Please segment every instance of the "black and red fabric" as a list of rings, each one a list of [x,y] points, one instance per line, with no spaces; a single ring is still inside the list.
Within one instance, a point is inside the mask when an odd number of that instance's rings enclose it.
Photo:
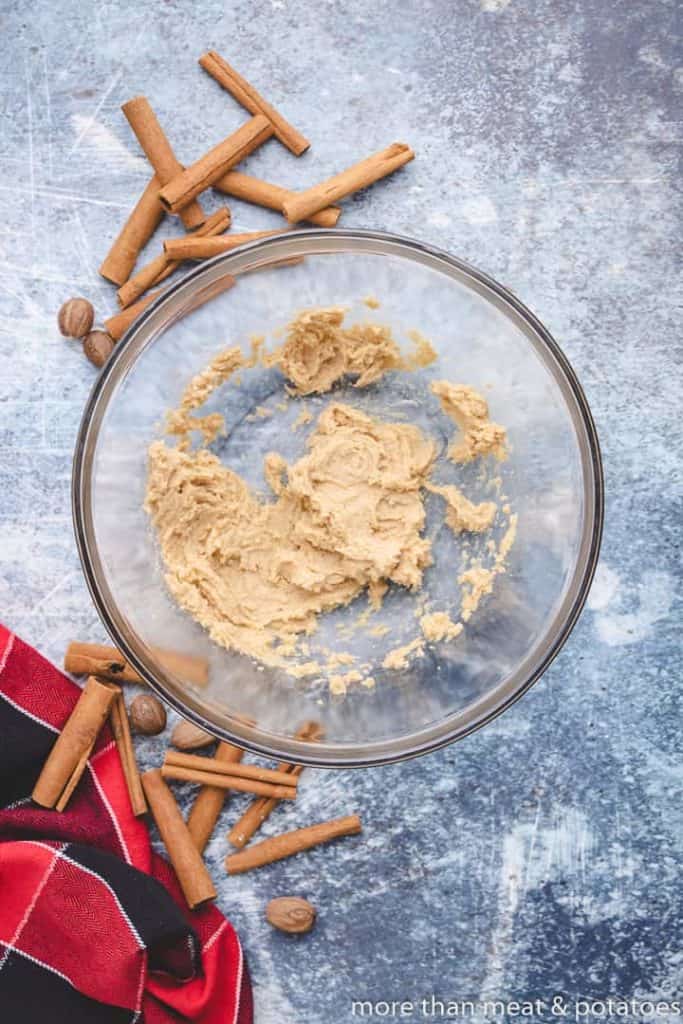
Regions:
[[[64,813],[38,808],[29,797],[46,757],[78,697],[79,688],[31,648],[0,626],[0,1021],[61,1024],[168,1024],[184,1020],[206,1024],[253,1024],[251,989],[239,940],[230,924],[214,906],[193,912],[187,910],[171,867],[152,851],[146,825],[132,814],[118,753],[108,728],[99,737],[85,772]]]

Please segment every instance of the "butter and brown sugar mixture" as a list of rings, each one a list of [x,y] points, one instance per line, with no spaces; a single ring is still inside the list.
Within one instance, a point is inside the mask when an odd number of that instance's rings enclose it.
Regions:
[[[307,453],[290,467],[278,456],[267,457],[266,475],[278,500],[264,502],[232,471],[205,449],[189,453],[157,441],[151,448],[146,507],[157,530],[166,569],[166,581],[175,599],[200,622],[217,642],[273,665],[285,664],[277,643],[297,634],[314,632],[318,615],[347,603],[377,580],[417,589],[431,560],[429,542],[422,536],[425,514],[421,491],[434,460],[434,444],[416,428],[406,424],[380,423],[348,405],[336,402],[323,411],[309,440]]]
[[[414,331],[413,351],[404,356],[388,327],[371,323],[345,326],[343,307],[303,311],[289,327],[283,345],[266,356],[256,345],[248,358],[236,346],[221,353],[187,385],[178,408],[169,414],[166,433],[179,440],[173,445],[161,440],[151,445],[145,507],[157,532],[168,587],[175,600],[221,645],[287,671],[295,677],[326,676],[339,695],[351,684],[371,678],[368,666],[330,675],[336,665],[351,663],[352,655],[301,660],[309,652],[305,637],[316,632],[319,617],[366,593],[369,613],[379,608],[391,586],[418,593],[433,558],[431,541],[425,536],[425,497],[429,490],[445,500],[445,521],[454,534],[487,532],[499,511],[494,502],[473,503],[454,485],[439,486],[431,481],[437,451],[435,441],[413,424],[380,420],[343,401],[331,401],[318,416],[302,457],[289,464],[277,451],[265,455],[263,472],[273,498],[262,497],[206,447],[224,427],[222,414],[195,415],[209,395],[236,372],[259,362],[282,369],[291,395],[304,396],[323,393],[344,381],[359,389],[378,382],[388,370],[408,371],[437,358],[429,342]],[[505,429],[489,421],[487,403],[470,388],[440,380],[431,387],[461,431],[453,450],[469,460],[487,454],[505,457]],[[403,669],[431,643],[458,638],[464,628],[444,611],[431,611],[420,618],[418,636],[379,657],[384,669]],[[460,575],[465,597],[461,618],[467,620],[484,591],[466,572]],[[459,567],[441,565],[438,571],[451,573],[455,587]],[[200,433],[201,445],[192,450],[190,439]],[[503,565],[491,569],[491,581]]]
[[[409,334],[415,351],[404,357],[389,327],[372,323],[363,323],[344,327],[346,310],[343,306],[304,311],[290,324],[284,345],[267,358],[267,365],[278,365],[300,396],[327,392],[345,377],[354,377],[353,387],[363,388],[378,381],[386,372],[396,369],[413,369],[426,366],[435,361],[436,353],[427,340],[415,330]]]
[[[460,435],[449,450],[449,458],[456,463],[467,463],[478,457],[492,455],[499,460],[506,459],[506,429],[490,420],[488,404],[484,398],[472,388],[461,384],[454,384],[444,380],[432,382],[431,390],[439,399],[444,412],[460,429]]]

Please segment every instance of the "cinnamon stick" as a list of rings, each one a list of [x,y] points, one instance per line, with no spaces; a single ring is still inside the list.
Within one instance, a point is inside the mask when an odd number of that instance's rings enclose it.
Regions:
[[[279,798],[267,797],[259,797],[254,800],[229,832],[227,838],[231,845],[239,849],[244,847],[267,819],[275,808],[280,802]],[[298,777],[303,770],[303,765],[291,765],[288,773],[293,779]]]
[[[252,152],[273,134],[272,125],[266,118],[258,114],[194,163],[170,180],[160,191],[159,196],[162,204],[167,211],[177,213],[188,205],[196,196],[209,187],[224,174]]]
[[[105,645],[73,642],[68,645],[64,660],[64,667],[65,671],[74,675],[92,675],[111,680],[136,683],[142,683],[142,679],[115,648]]]
[[[282,207],[283,212],[288,221],[295,223],[360,189],[364,188],[395,171],[414,158],[414,151],[405,143],[394,143],[385,149],[369,157],[326,181],[284,200]]]
[[[201,686],[206,686],[208,682],[209,664],[206,658],[171,650],[154,647],[152,649],[164,667],[183,681],[192,683]]]
[[[73,710],[56,741],[44,765],[32,793],[32,799],[42,806],[63,811],[83,772],[95,742],[108,715],[112,702],[120,690],[117,686],[90,676]]]
[[[144,294],[147,289],[167,278],[181,265],[181,261],[171,260],[163,250],[158,256],[147,264],[124,284],[116,294],[120,305],[125,308],[133,303]],[[222,207],[208,217],[203,224],[192,237],[207,237],[220,234],[230,226],[231,218],[230,212],[227,207]]]
[[[115,341],[120,340],[144,309],[156,298],[161,294],[161,288],[149,293],[135,303],[118,313],[113,315],[104,321],[104,325],[106,330]]]
[[[227,835],[229,843],[239,849],[243,848],[269,816],[278,804],[279,800],[272,798],[259,797],[252,802]],[[322,729],[317,722],[305,722],[296,733],[296,738],[314,743],[322,737]],[[293,779],[298,777],[303,770],[303,765],[285,763],[278,764],[278,769],[291,775]]]
[[[235,170],[229,171],[216,181],[213,186],[216,190],[253,204],[281,212],[284,200],[295,197],[296,193],[279,186]],[[334,227],[338,221],[342,210],[337,206],[330,206],[316,212],[306,219],[317,226],[328,227]]]
[[[151,237],[165,214],[158,195],[161,183],[155,174],[149,182],[111,247],[99,269],[100,275],[119,286],[123,285],[132,272],[140,252]]]
[[[147,806],[141,782],[140,775],[135,756],[129,721],[123,694],[120,690],[112,704],[110,714],[111,725],[121,762],[134,816],[139,817],[147,812]]]
[[[108,332],[114,340],[119,340],[132,325],[137,318],[150,303],[163,293],[163,289],[156,289],[103,322]],[[215,282],[195,295],[185,310],[185,314],[201,306],[220,293],[229,289],[234,285],[236,279],[226,274],[221,280]]]
[[[160,769],[154,769],[142,775],[142,784],[153,816],[177,876],[188,906],[193,909],[216,898],[216,893],[213,883],[194,843],[173,795],[163,780]]]
[[[60,813],[64,811],[85,769],[92,750],[92,746],[88,749],[83,751],[79,759],[56,804],[54,809]]]
[[[286,146],[294,155],[299,156],[309,148],[310,142],[282,117],[283,116],[261,96],[254,87],[233,68],[215,51],[211,50],[200,57],[199,62],[203,69],[253,115],[261,114],[266,116],[273,126],[273,132],[280,142]]]
[[[123,104],[122,110],[155,172],[161,188],[183,171],[183,166],[177,159],[170,144],[161,127],[147,99],[143,96],[138,96]],[[180,213],[180,217],[185,227],[189,230],[199,227],[205,222],[205,215],[199,203],[195,201],[188,204]]]
[[[202,771],[170,764],[164,764],[161,769],[163,778],[172,779],[203,785],[210,785],[225,789],[292,800],[296,799],[296,788],[292,786],[276,785],[246,778],[242,778],[221,774],[216,771]]]
[[[204,786],[198,794],[190,811],[187,821],[187,827],[198,850],[203,852],[212,834],[221,812],[228,792],[222,788],[211,786]],[[220,742],[215,755],[214,760],[219,762],[234,763],[240,762],[245,751],[226,742]]]
[[[234,234],[218,237],[198,238],[193,236],[165,240],[164,245],[164,250],[168,258],[176,260],[190,259],[195,260],[207,259],[225,252],[231,251],[239,246],[261,238],[282,234],[287,229],[278,229]]]
[[[71,642],[68,646],[64,660],[64,670],[74,675],[92,675],[118,682],[126,682],[143,684],[144,680],[115,647],[105,645],[80,642]],[[184,680],[200,685],[205,685],[208,681],[208,663],[206,659],[173,651],[155,648],[155,653],[164,666]]]
[[[194,754],[190,754],[174,750],[168,750],[164,759],[164,767],[175,766],[188,769],[194,769],[200,772],[208,771],[222,775],[290,787],[295,787],[296,783],[287,772],[264,768],[258,766],[242,764],[233,760],[228,760],[224,762],[217,762],[213,759]]]
[[[294,256],[266,262],[256,265],[249,266],[236,272],[240,277],[246,274],[257,273],[284,267],[296,266],[301,264],[305,261],[305,256]]]
[[[361,819],[355,814],[289,832],[263,841],[237,853],[226,856],[225,864],[227,872],[232,875],[248,871],[288,857],[339,837],[358,834],[362,831]]]

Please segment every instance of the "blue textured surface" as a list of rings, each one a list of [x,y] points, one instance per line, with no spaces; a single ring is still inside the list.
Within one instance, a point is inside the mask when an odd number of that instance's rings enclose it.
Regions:
[[[105,639],[83,583],[70,527],[69,466],[79,416],[96,371],[55,329],[55,311],[71,293],[91,297],[101,319],[115,308],[114,289],[96,275],[100,259],[149,173],[118,106],[139,91],[149,96],[184,161],[242,122],[244,113],[196,67],[196,57],[211,45],[227,55],[314,143],[298,162],[273,141],[250,159],[247,170],[290,187],[311,183],[397,138],[411,142],[419,158],[399,175],[347,203],[342,223],[420,236],[469,260],[512,288],[554,332],[583,382],[601,434],[608,506],[602,563],[586,610],[560,658],[528,696],[488,729],[427,760],[365,772],[304,774],[300,803],[273,816],[264,833],[358,809],[366,834],[236,879],[224,877],[225,830],[243,804],[236,798],[207,851],[221,903],[242,934],[255,984],[258,1023],[352,1021],[352,1000],[487,999],[617,997],[670,1001],[680,995],[683,903],[680,881],[683,813],[677,648],[680,642],[680,343],[674,320],[681,301],[679,116],[683,87],[680,10],[674,0],[435,0],[431,2],[267,3],[111,3],[2,0],[0,90],[0,515],[0,601],[5,622],[57,662],[70,638]],[[307,895],[319,908],[319,923],[311,935],[294,940],[273,932],[262,917],[267,899],[287,893]],[[232,201],[237,228],[277,227],[277,216]],[[158,761],[162,740],[141,744],[145,763]],[[607,1019],[648,1020],[639,1010]],[[443,1019],[417,1012],[401,1019]]]

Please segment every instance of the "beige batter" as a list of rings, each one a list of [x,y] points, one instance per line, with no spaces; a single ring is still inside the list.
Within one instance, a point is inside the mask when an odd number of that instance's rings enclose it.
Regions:
[[[388,369],[412,370],[435,361],[434,349],[421,335],[413,333],[414,352],[404,357],[388,328],[373,323],[344,327],[344,308],[304,311],[290,326],[283,346],[264,357],[257,339],[248,358],[236,346],[221,353],[186,388],[179,407],[168,415],[166,432],[179,439],[175,448],[160,440],[150,447],[146,508],[157,531],[169,589],[176,601],[208,631],[214,641],[298,676],[327,674],[317,661],[298,664],[295,658],[308,650],[302,638],[316,630],[318,616],[346,604],[366,590],[372,607],[379,607],[390,584],[417,591],[432,560],[430,541],[422,535],[425,519],[423,492],[427,488],[446,500],[445,520],[454,532],[486,532],[498,512],[495,502],[472,503],[454,486],[438,486],[429,482],[436,451],[434,442],[414,425],[380,421],[341,401],[330,403],[318,417],[304,456],[290,466],[278,453],[269,453],[264,462],[264,476],[276,500],[264,500],[205,447],[225,428],[221,414],[195,415],[211,392],[241,369],[261,362],[279,366],[291,384],[291,393],[301,396],[325,392],[346,377],[358,388],[377,382]],[[505,458],[505,430],[489,420],[486,401],[470,388],[438,380],[431,387],[461,432],[448,457],[462,462],[490,454]],[[464,628],[443,612],[431,612],[420,619],[421,635],[384,656],[383,667],[401,669],[429,643],[457,637]],[[464,586],[463,621],[470,617],[487,587],[475,587],[468,571],[459,577]],[[374,678],[357,670],[328,677],[333,691],[340,694],[352,682],[374,685]],[[491,573],[500,572],[515,535],[508,536],[507,551]],[[192,431],[202,434],[202,446],[191,450]],[[348,661],[330,654],[326,668]]]

